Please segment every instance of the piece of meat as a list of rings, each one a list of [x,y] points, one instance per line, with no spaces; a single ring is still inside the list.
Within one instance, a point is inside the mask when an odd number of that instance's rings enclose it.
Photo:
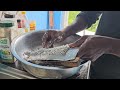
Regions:
[[[50,61],[46,60],[38,60],[28,61],[35,64],[46,66],[50,66],[61,67],[71,68],[72,67],[76,67],[80,65],[81,61],[79,57],[77,57],[73,60],[65,61],[61,61],[49,60]]]
[[[69,45],[62,45],[62,46],[51,48],[46,49],[44,48],[33,49],[33,51],[25,52],[24,55],[24,59],[28,61],[29,62],[40,65],[44,66],[48,66],[61,67],[65,67],[69,68],[72,67],[76,67],[80,65],[80,58],[77,57],[72,60],[58,60],[58,57],[56,61],[55,57],[58,55],[62,55],[65,56],[67,51],[70,49]],[[54,55],[52,60],[50,57],[51,56]]]
[[[23,56],[24,54],[24,59],[28,60],[26,61],[40,60],[47,60],[56,59],[54,58],[58,55],[61,56],[65,56],[67,51],[68,51],[70,47],[68,46],[70,45],[65,45],[61,46],[52,48],[45,49],[47,48],[40,48],[33,51],[25,52],[24,52]]]

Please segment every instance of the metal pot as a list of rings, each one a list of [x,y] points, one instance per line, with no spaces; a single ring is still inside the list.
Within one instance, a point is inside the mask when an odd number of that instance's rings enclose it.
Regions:
[[[26,71],[35,76],[38,78],[51,79],[56,79],[67,78],[75,74],[79,71],[82,66],[82,65],[77,66],[79,67],[67,68],[57,67],[53,67],[38,65],[28,62],[25,60],[24,60],[23,56],[23,52],[27,50],[31,50],[33,47],[40,46],[42,43],[41,39],[45,32],[45,30],[41,31],[35,31],[23,34],[24,35],[19,36],[12,41],[11,46],[11,51],[15,58],[21,62],[22,66]],[[78,35],[74,35],[67,38],[67,39],[60,43],[56,43],[55,46],[59,46],[65,44],[67,44],[73,42],[79,38],[79,36]]]

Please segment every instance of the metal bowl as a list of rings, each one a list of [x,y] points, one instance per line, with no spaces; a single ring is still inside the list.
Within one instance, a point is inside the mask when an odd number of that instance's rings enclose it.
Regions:
[[[38,65],[28,62],[23,58],[23,52],[30,50],[35,47],[37,46],[41,46],[42,42],[41,40],[43,35],[44,35],[45,31],[45,30],[41,31],[35,31],[26,33],[20,36],[19,36],[12,41],[11,46],[11,51],[14,56],[17,60],[21,62],[23,68],[28,72],[34,76],[38,77],[36,78],[52,79],[56,79],[67,78],[75,74],[79,71],[82,66],[82,65],[77,66],[79,67],[67,68],[57,67],[53,67]],[[55,44],[55,46],[59,46],[65,44],[67,44],[73,42],[79,38],[79,36],[78,35],[74,35],[67,38],[67,39],[60,43]]]

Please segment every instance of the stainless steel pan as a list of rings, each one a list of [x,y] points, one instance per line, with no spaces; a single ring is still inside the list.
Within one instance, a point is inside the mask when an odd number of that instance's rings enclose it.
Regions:
[[[77,66],[79,67],[67,68],[57,67],[53,67],[38,65],[28,62],[25,60],[24,60],[23,56],[23,52],[30,50],[35,47],[40,46],[42,43],[41,39],[45,32],[45,30],[41,31],[35,31],[24,34],[14,39],[12,43],[11,44],[11,50],[12,54],[16,57],[15,58],[21,62],[22,66],[26,71],[35,76],[38,78],[52,79],[56,79],[67,78],[75,74],[79,71],[82,66],[82,65]],[[67,38],[67,39],[60,43],[56,43],[55,46],[59,46],[65,44],[67,44],[73,42],[79,38],[79,36],[78,35],[74,35]]]

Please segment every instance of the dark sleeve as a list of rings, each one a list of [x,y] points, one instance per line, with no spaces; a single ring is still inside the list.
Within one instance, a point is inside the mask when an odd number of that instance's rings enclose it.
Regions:
[[[84,19],[88,25],[87,29],[88,28],[92,26],[91,25],[95,23],[99,18],[99,16],[103,13],[100,11],[81,11],[77,16],[77,17],[81,16],[80,17],[84,18]]]

